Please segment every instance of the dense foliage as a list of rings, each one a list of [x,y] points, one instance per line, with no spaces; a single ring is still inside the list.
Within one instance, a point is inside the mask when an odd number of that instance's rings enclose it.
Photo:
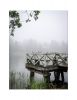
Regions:
[[[20,15],[18,11],[9,11],[9,23],[10,35],[14,36],[14,32],[15,28],[20,28],[22,26],[22,22],[20,20]],[[25,14],[29,17],[23,21],[27,22],[26,23],[31,21],[30,18],[31,17],[33,17],[35,21],[38,19],[38,14],[39,16],[40,11],[36,10],[32,11],[31,10],[28,14],[28,11],[25,11]]]

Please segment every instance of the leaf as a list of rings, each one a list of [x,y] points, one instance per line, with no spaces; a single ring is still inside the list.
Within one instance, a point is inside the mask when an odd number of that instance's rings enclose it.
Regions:
[[[18,23],[17,27],[18,26],[19,29],[22,25],[21,23]]]
[[[11,36],[14,36],[13,32],[12,34],[11,32]]]

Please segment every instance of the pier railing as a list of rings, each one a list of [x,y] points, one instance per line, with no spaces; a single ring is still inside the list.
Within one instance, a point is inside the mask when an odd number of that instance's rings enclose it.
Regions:
[[[64,76],[63,72],[67,72],[68,68],[68,55],[67,54],[59,53],[48,53],[42,54],[38,53],[34,53],[32,54],[26,54],[26,67],[30,72],[30,78],[31,84],[34,76],[35,71],[37,73],[43,74],[45,82],[47,83],[47,88],[48,86],[49,81],[50,83],[50,77],[51,73],[49,72],[54,72],[55,80],[57,82],[59,81],[59,77],[61,72],[62,80],[64,83]]]

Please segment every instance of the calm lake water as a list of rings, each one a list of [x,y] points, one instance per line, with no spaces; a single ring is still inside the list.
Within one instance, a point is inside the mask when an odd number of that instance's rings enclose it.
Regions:
[[[27,80],[29,78],[30,72],[25,68],[25,64],[26,60],[25,55],[11,54],[13,55],[9,55],[9,71],[18,72],[25,73],[25,76]],[[43,76],[39,74],[35,73],[35,80],[43,80]],[[68,72],[64,72],[65,82],[68,82]],[[51,80],[54,80],[54,75],[52,71],[51,73],[51,78],[50,76]]]

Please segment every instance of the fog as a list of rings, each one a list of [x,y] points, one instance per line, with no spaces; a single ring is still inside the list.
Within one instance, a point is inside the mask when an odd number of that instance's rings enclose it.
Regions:
[[[58,42],[62,42],[62,41],[67,43],[68,39],[68,12],[66,11],[52,11],[48,10],[50,11],[40,11],[40,13],[38,17],[39,17],[37,21],[34,21],[34,19],[30,20],[32,21],[28,23],[24,23],[26,22],[24,21],[26,17],[26,15],[21,12],[23,11],[19,11],[21,20],[23,27],[20,28],[15,30],[15,34],[14,38],[17,42],[18,41],[24,42],[22,41],[31,39],[36,40],[41,43],[45,43],[43,42],[50,43],[52,39],[53,40],[55,41],[56,40]]]
[[[68,53],[68,36],[67,32],[68,34],[67,25],[68,27],[67,22],[67,11],[41,11],[39,15],[39,19],[36,21],[33,20],[29,23],[27,23],[23,22],[22,27],[15,30],[14,35],[15,33],[14,37],[10,36],[9,39],[9,71],[22,72],[26,73],[26,76],[29,75],[29,71],[25,68],[26,58],[26,53],[39,52],[44,53],[51,52]],[[24,14],[22,17],[22,13],[23,12],[19,11],[21,19],[22,20],[24,20]],[[42,77],[42,75],[40,75],[36,74],[35,77],[37,77],[41,79]],[[67,72],[65,75],[66,78],[65,79],[67,82]],[[52,79],[54,78],[53,74],[51,75]]]
[[[55,41],[50,41],[52,42],[50,44],[46,44],[48,43],[41,44],[34,40],[25,41],[22,43],[17,42],[15,41],[11,38],[10,37],[9,48],[9,70],[11,71],[18,72],[22,72],[26,73],[27,79],[29,75],[30,74],[28,70],[25,68],[26,58],[26,53],[39,52],[43,53],[52,52],[61,52],[59,53],[63,52],[61,53],[67,53],[68,50],[67,45],[67,44],[63,42],[61,43],[59,43]],[[42,75],[36,74],[35,76],[42,79],[43,78]],[[66,80],[67,82],[67,75],[66,74],[68,73],[64,74],[66,75]],[[53,73],[52,75],[52,79],[54,79]]]

